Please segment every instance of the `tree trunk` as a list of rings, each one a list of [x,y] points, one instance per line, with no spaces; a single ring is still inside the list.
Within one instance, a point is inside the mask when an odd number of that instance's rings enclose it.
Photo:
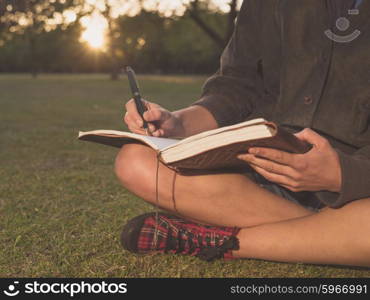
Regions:
[[[221,48],[225,47],[225,43],[223,37],[221,37],[217,31],[216,31],[202,20],[199,13],[199,2],[200,1],[196,0],[190,3],[191,7],[189,11],[189,15],[193,20],[210,38]]]
[[[116,54],[116,46],[114,34],[114,20],[111,15],[112,8],[109,3],[109,1],[105,0],[105,5],[106,9],[103,14],[106,19],[108,23],[108,32],[107,36],[109,40],[108,41],[108,45],[110,56],[110,76],[111,80],[118,80],[119,78],[119,65],[118,60]]]
[[[110,79],[114,81],[119,79],[119,73],[117,69],[118,68],[112,68],[110,77],[112,78]]]
[[[30,4],[30,0],[26,0],[25,3],[25,11],[30,14],[32,14],[32,18],[31,19],[32,23],[30,27],[28,27],[26,33],[25,31],[25,36],[27,40],[28,44],[28,58],[30,62],[30,71],[32,78],[37,78],[38,74],[39,66],[38,68],[37,49],[36,23],[37,23],[35,12],[31,6]]]
[[[237,16],[238,12],[237,7],[237,0],[232,0],[230,4],[229,5],[230,7],[230,11],[228,15],[228,26],[226,35],[225,40],[227,44],[229,41],[234,31],[235,27],[235,23]]]
[[[34,33],[33,32],[32,27],[30,32],[25,36],[28,36],[29,51],[30,71],[32,78],[37,78],[38,74],[38,63],[36,49],[36,38]]]
[[[228,15],[228,26],[226,31],[226,35],[223,37],[203,20],[200,16],[199,9],[199,0],[195,0],[190,3],[189,15],[193,20],[222,50],[225,47],[233,33],[235,26],[235,20],[238,12],[237,7],[237,0],[231,0],[230,4],[230,11]]]

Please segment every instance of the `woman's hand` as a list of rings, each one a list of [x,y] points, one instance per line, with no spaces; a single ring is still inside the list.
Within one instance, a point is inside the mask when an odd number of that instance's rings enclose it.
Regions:
[[[313,148],[308,152],[304,154],[291,154],[283,151],[267,148],[250,148],[247,154],[238,155],[238,158],[245,161],[257,172],[268,180],[278,184],[294,192],[305,191],[316,191],[325,190],[335,192],[341,191],[341,169],[337,152],[332,147],[329,141],[310,129],[305,129],[295,135],[301,140],[305,141],[313,145]]]
[[[161,137],[182,136],[184,131],[183,125],[181,120],[176,114],[169,111],[160,106],[160,105],[143,100],[147,110],[142,117],[148,122],[148,128],[151,135],[157,137]],[[124,121],[128,127],[130,131],[139,134],[145,134],[145,131],[143,127],[143,121],[137,110],[135,103],[133,98],[126,103],[126,112],[124,117]]]

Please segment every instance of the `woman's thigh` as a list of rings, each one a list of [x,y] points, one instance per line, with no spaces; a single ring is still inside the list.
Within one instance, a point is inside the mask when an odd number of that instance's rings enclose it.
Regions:
[[[116,158],[116,173],[122,184],[128,189],[146,201],[167,210],[181,215],[190,219],[209,224],[227,226],[247,227],[310,215],[312,211],[279,195],[275,194],[256,183],[243,173],[223,172],[216,172],[184,174],[178,174],[161,163],[158,164],[156,153],[150,148],[142,145],[132,144],[123,147]]]

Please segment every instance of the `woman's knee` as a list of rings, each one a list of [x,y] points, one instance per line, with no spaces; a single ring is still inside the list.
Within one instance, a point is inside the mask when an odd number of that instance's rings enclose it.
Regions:
[[[146,172],[148,172],[148,160],[152,156],[148,147],[138,144],[127,144],[122,147],[118,154],[116,158],[114,167],[115,173],[119,180],[124,186],[128,188],[132,188],[137,182],[141,182]]]

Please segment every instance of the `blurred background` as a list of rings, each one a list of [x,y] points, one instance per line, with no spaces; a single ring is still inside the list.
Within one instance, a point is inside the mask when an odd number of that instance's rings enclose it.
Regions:
[[[133,65],[138,72],[156,74],[209,74],[217,69],[219,56],[233,32],[236,17],[242,1],[238,0],[0,0],[0,73],[27,72],[36,78],[39,73],[109,73],[112,79],[117,79],[121,68],[126,65]]]

